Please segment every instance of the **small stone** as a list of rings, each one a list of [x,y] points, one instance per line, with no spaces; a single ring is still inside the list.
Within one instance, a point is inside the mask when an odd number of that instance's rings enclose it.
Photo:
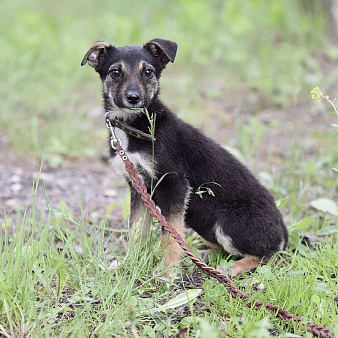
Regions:
[[[104,191],[103,194],[105,197],[116,197],[117,195],[117,194],[116,190],[112,189],[108,189]]]
[[[118,260],[113,260],[115,261],[112,261],[109,267],[110,271],[111,270],[117,269],[120,264],[116,261]]]
[[[11,190],[15,193],[19,192],[22,188],[22,184],[20,183],[15,183],[11,185]]]
[[[83,250],[81,246],[77,245],[75,247],[76,252],[80,255],[84,254],[83,253]]]
[[[11,183],[17,183],[21,181],[21,177],[18,175],[12,175],[10,179]]]
[[[6,206],[11,207],[13,207],[17,205],[18,203],[16,199],[9,199],[5,202]]]

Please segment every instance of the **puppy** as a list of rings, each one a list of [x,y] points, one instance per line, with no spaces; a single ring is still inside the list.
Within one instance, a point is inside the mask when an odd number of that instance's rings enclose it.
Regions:
[[[97,42],[88,50],[80,65],[90,64],[101,77],[103,88],[104,109],[111,119],[116,119],[141,132],[149,133],[149,121],[144,112],[136,109],[146,108],[151,116],[156,116],[154,151],[154,158],[152,154],[152,141],[138,138],[117,128],[116,133],[128,155],[138,170],[149,192],[153,178],[153,186],[161,179],[153,194],[153,199],[164,215],[183,237],[185,227],[192,228],[210,244],[220,246],[227,252],[241,257],[228,271],[232,277],[250,270],[265,262],[276,252],[285,248],[288,238],[287,230],[273,197],[258,181],[244,165],[222,147],[197,129],[181,120],[162,103],[159,97],[160,88],[159,83],[161,73],[169,62],[174,62],[178,45],[174,42],[161,39],[154,39],[141,46],[132,46],[116,47],[106,42]],[[131,224],[138,222],[145,212],[143,204],[124,170],[124,165],[114,149],[111,149],[112,164],[125,177],[131,188]],[[171,267],[181,259],[182,251],[176,242],[166,231],[162,229],[161,242],[164,249],[163,265]],[[203,187],[209,187],[214,194],[196,194]]]

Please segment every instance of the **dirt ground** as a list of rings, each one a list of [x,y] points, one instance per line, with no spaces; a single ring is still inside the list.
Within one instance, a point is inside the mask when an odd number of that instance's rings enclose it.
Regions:
[[[57,207],[63,200],[75,214],[80,215],[82,209],[86,215],[95,221],[101,218],[106,212],[106,208],[112,204],[117,203],[110,220],[110,226],[121,227],[122,215],[122,202],[126,195],[126,185],[123,178],[117,176],[107,161],[103,160],[109,149],[102,149],[102,153],[96,157],[78,161],[71,161],[64,167],[53,169],[44,164],[41,173],[39,173],[39,160],[20,157],[12,152],[7,138],[0,134],[0,220],[6,218],[13,219],[34,201],[41,212],[48,212],[45,193],[47,193],[50,206]],[[313,137],[313,132],[329,132],[333,134],[331,125],[334,116],[320,112],[313,106],[305,105],[292,108],[287,110],[269,109],[261,110],[257,116],[260,122],[267,126],[267,131],[255,155],[248,164],[254,172],[263,171],[273,174],[285,168],[284,158],[293,151],[295,143],[301,142],[303,152],[306,156],[313,157],[319,152]],[[207,103],[212,115],[198,126],[206,133],[222,144],[236,145],[236,120],[240,118],[244,120],[249,117],[249,113],[245,113],[245,107],[241,106],[239,101],[230,98],[221,100],[214,99]],[[35,195],[33,184],[39,177],[40,183]],[[211,111],[221,111],[222,115],[216,114]],[[104,124],[97,121],[97,125]]]
[[[125,198],[126,190],[123,178],[117,178],[109,165],[100,157],[86,159],[81,161],[74,161],[66,166],[58,168],[51,168],[44,163],[40,172],[40,161],[20,157],[10,152],[6,138],[2,135],[0,139],[0,218],[13,218],[24,211],[28,207],[35,203],[38,209],[43,213],[48,213],[47,199],[49,206],[57,208],[63,201],[75,215],[79,216],[83,213],[90,216],[94,221],[103,217],[108,206],[117,203],[116,212],[112,215],[111,222],[121,224],[121,208],[118,203]],[[33,183],[39,181],[38,188],[36,192]]]

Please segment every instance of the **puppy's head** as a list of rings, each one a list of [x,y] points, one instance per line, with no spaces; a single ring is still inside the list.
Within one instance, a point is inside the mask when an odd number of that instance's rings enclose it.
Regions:
[[[115,47],[108,43],[104,42],[97,42],[86,53],[81,63],[82,66],[87,63],[99,73],[103,84],[103,91],[106,111],[112,111],[125,113],[136,112],[131,108],[147,108],[153,99],[158,95],[159,89],[159,79],[162,71],[169,62],[174,62],[177,49],[177,44],[168,40],[158,39],[154,39],[141,46],[133,46]]]

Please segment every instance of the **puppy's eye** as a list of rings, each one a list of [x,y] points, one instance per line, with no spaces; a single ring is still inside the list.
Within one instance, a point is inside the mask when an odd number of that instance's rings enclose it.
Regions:
[[[110,75],[112,78],[116,78],[120,77],[121,73],[119,69],[112,69],[110,73]]]
[[[145,73],[145,76],[151,78],[153,74],[153,70],[149,68],[147,69],[146,69],[144,73]]]

